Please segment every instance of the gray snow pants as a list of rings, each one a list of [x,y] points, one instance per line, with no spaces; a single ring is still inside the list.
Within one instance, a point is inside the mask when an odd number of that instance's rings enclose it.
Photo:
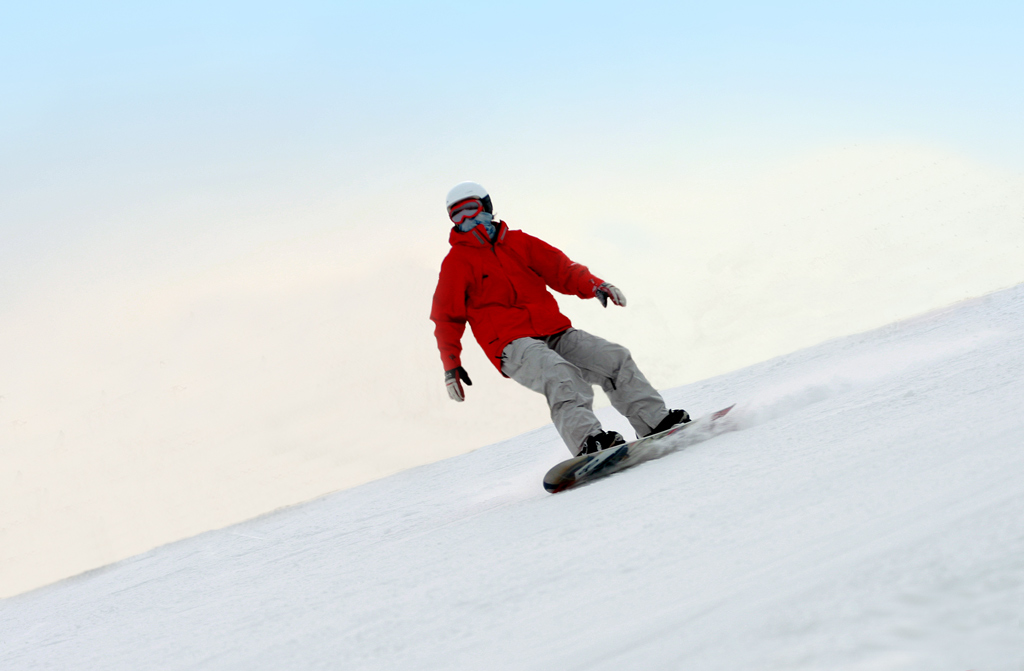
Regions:
[[[507,345],[502,353],[502,373],[534,391],[544,394],[549,405],[554,425],[572,454],[578,454],[588,437],[601,432],[602,428],[592,409],[593,397],[592,385],[600,385],[616,410],[626,417],[639,436],[646,435],[666,417],[668,412],[663,399],[640,372],[626,348],[578,329],[571,328],[563,333],[545,338],[520,338]]]

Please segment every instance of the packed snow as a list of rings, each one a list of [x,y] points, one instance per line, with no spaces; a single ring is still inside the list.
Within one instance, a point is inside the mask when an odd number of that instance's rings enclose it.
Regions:
[[[540,486],[545,469],[569,455],[551,426],[482,449],[163,547],[110,566],[0,602],[0,669],[708,669],[1022,671],[1024,664],[1024,296],[1023,285],[877,330],[832,341],[718,377],[665,392],[670,404],[700,416],[737,402],[734,412],[743,428],[574,490],[550,496]],[[627,423],[606,409],[607,425],[625,431]]]

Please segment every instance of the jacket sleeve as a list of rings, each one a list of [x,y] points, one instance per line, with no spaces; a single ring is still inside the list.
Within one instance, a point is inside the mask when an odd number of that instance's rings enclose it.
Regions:
[[[435,324],[435,334],[444,369],[448,370],[461,366],[461,339],[465,329],[467,319],[466,312],[466,300],[467,274],[464,266],[450,255],[445,258],[442,264],[438,282],[433,298],[430,318]]]
[[[587,267],[571,260],[560,250],[539,239],[521,232],[524,238],[529,260],[530,267],[541,276],[549,286],[560,293],[577,296],[581,298],[593,298],[595,288],[605,282],[591,273]]]

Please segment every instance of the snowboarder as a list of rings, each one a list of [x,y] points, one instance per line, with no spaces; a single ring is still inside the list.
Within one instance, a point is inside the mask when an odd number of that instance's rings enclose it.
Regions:
[[[609,300],[619,307],[627,304],[622,291],[599,278],[554,247],[519,230],[510,230],[505,222],[494,218],[490,195],[479,183],[461,182],[449,192],[446,203],[449,216],[454,226],[450,233],[451,249],[442,263],[430,317],[435,324],[435,334],[445,370],[446,389],[453,401],[465,401],[464,385],[473,384],[461,363],[461,339],[468,321],[480,346],[500,373],[547,397],[554,425],[573,455],[590,454],[626,442],[618,432],[604,430],[592,410],[594,383],[605,391],[614,407],[627,418],[639,437],[655,434],[690,420],[686,410],[668,410],[662,397],[643,376],[626,348],[572,327],[546,287],[584,299],[597,298],[605,308]]]

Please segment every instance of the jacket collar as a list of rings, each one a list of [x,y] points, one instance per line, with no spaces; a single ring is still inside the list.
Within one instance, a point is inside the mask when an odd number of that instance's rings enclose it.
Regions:
[[[492,245],[490,241],[485,227],[481,224],[466,232],[459,231],[456,227],[452,228],[450,234],[449,241],[452,246],[459,245],[465,245],[475,247],[483,247]],[[507,224],[501,220],[497,220],[497,232],[495,244],[503,242],[508,230]]]

